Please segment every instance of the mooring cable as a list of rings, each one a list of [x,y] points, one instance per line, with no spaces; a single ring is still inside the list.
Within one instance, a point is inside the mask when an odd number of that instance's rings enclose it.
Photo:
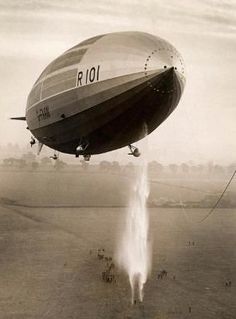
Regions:
[[[225,193],[232,181],[236,173],[236,170],[235,170],[227,184],[223,191],[218,199],[215,204],[208,213],[203,219],[201,219],[199,223],[201,223],[207,219],[214,211],[217,207],[219,203],[223,197]]]

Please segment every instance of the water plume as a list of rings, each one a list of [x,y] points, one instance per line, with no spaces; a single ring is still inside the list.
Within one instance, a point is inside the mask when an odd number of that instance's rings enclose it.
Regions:
[[[138,168],[137,166],[133,187],[131,191],[130,202],[129,208],[127,210],[124,231],[121,238],[117,254],[117,260],[119,264],[128,274],[131,288],[131,302],[134,303],[134,300],[138,299],[143,302],[143,289],[151,267],[151,250],[149,236],[149,218],[148,211],[146,207],[146,204],[149,193],[148,176],[148,164],[144,154],[142,154],[140,160]]]

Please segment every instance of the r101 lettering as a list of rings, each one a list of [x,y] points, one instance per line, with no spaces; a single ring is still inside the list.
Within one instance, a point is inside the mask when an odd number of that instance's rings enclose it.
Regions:
[[[99,81],[100,71],[100,65],[96,66],[94,66],[88,69],[87,68],[85,72],[81,71],[79,71],[77,77],[77,86],[80,86],[92,83],[98,81]]]

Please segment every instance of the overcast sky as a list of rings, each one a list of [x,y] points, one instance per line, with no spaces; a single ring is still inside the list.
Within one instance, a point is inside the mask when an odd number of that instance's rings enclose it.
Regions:
[[[9,1],[0,0],[0,70],[1,106],[0,111],[1,119],[0,132],[1,144],[16,143],[23,145],[29,143],[30,133],[24,129],[26,124],[7,120],[9,116],[24,116],[27,96],[34,82],[45,66],[65,50],[85,39],[98,34],[126,30],[134,30],[145,31],[163,37],[173,44],[182,55],[185,61],[187,72],[187,83],[183,97],[174,113],[149,137],[150,153],[150,158],[169,163],[174,161],[185,162],[192,160],[199,162],[213,161],[226,164],[236,161],[236,42],[236,0],[130,0],[111,1],[73,0],[23,0]],[[125,156],[127,149],[111,153],[111,159],[118,160]]]

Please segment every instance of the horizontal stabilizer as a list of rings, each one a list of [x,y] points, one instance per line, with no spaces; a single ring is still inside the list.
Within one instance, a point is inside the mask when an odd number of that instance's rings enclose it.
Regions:
[[[9,119],[13,120],[19,120],[26,121],[26,117],[13,117]]]

